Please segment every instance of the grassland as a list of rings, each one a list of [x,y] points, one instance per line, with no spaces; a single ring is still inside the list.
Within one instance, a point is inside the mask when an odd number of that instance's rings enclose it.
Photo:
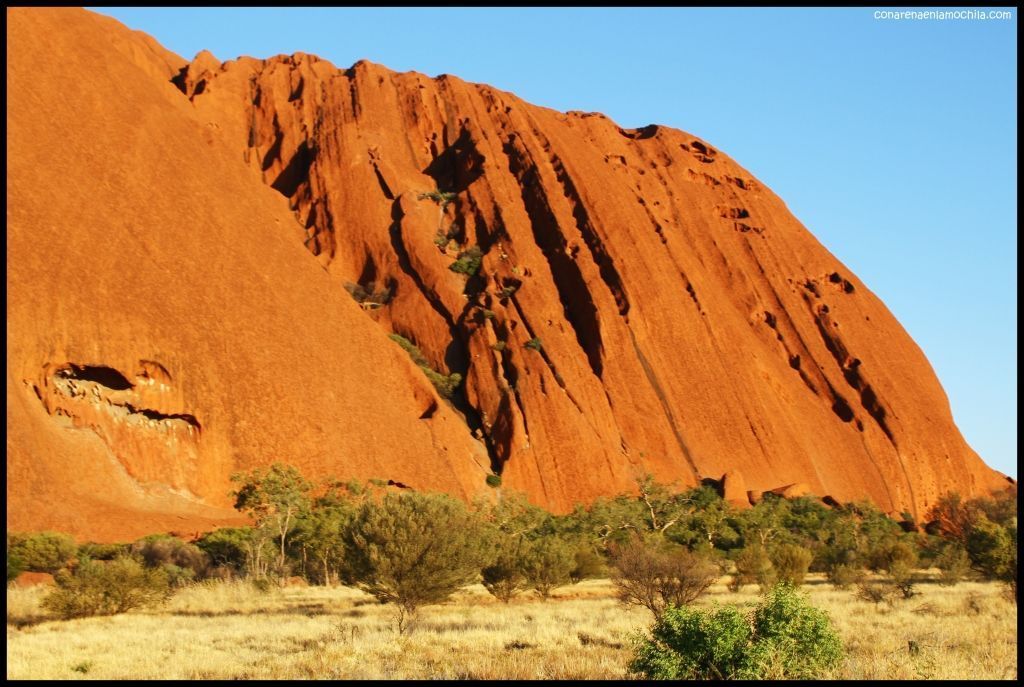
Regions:
[[[399,679],[410,678],[522,679],[623,678],[631,655],[631,636],[652,624],[649,612],[620,605],[608,580],[595,580],[558,590],[549,602],[527,595],[502,605],[480,587],[469,587],[446,604],[425,608],[412,632],[399,636],[393,622],[393,609],[356,590],[342,587],[293,587],[260,593],[246,583],[203,584],[183,590],[163,607],[116,616],[65,621],[46,620],[39,607],[45,588],[8,589],[7,679]],[[969,582],[950,587],[921,583],[919,596],[890,604],[868,604],[812,575],[804,588],[813,604],[829,612],[846,646],[847,658],[835,679],[1014,679],[1017,675],[1017,611],[1000,584]],[[697,605],[723,603],[751,606],[758,600],[756,586],[735,594],[726,590],[724,577]]]

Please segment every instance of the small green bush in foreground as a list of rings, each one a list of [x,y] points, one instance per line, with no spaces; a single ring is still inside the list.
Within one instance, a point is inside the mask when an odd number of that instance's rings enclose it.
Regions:
[[[842,644],[826,613],[809,605],[804,597],[787,584],[780,584],[767,593],[748,619],[732,606],[704,610],[675,606],[667,609],[653,627],[651,637],[638,641],[630,670],[646,679],[806,679],[824,676],[839,665],[843,656]]]

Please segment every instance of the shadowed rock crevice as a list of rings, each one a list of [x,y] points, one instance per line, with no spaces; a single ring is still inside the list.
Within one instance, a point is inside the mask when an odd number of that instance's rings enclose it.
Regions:
[[[567,320],[570,324],[594,374],[600,379],[603,372],[603,348],[597,310],[587,285],[554,215],[539,179],[538,172],[529,155],[512,141],[505,145],[510,171],[519,182],[523,203],[531,224],[534,241],[547,260]]]

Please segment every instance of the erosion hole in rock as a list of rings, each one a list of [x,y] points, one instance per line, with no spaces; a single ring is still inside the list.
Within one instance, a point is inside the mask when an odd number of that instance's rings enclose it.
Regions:
[[[832,410],[843,422],[848,423],[854,419],[854,414],[850,406],[847,401],[841,397],[837,397],[833,403]]]
[[[57,374],[64,378],[92,382],[116,391],[121,391],[133,388],[133,384],[118,371],[110,367],[68,364],[68,366],[58,370]]]

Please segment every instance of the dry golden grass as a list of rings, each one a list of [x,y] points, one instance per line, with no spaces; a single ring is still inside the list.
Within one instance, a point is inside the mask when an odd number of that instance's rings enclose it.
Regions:
[[[394,629],[392,609],[353,589],[311,587],[257,592],[247,584],[216,583],[183,590],[163,608],[103,618],[42,622],[38,604],[44,592],[38,588],[8,590],[7,673],[8,679],[166,679],[293,678],[342,679],[469,678],[474,679],[623,678],[631,655],[630,635],[652,624],[648,611],[620,606],[609,581],[595,580],[559,590],[550,602],[522,596],[507,606],[496,601],[480,587],[469,588],[447,604],[425,608],[412,632],[400,637]],[[1017,672],[1016,605],[1006,599],[1001,586],[990,583],[963,583],[951,589],[924,583],[914,599],[875,606],[812,576],[804,587],[813,604],[829,611],[847,648],[847,659],[836,677],[855,679],[1013,679]],[[752,606],[758,599],[754,586],[734,595],[720,582],[697,604],[732,603]]]

